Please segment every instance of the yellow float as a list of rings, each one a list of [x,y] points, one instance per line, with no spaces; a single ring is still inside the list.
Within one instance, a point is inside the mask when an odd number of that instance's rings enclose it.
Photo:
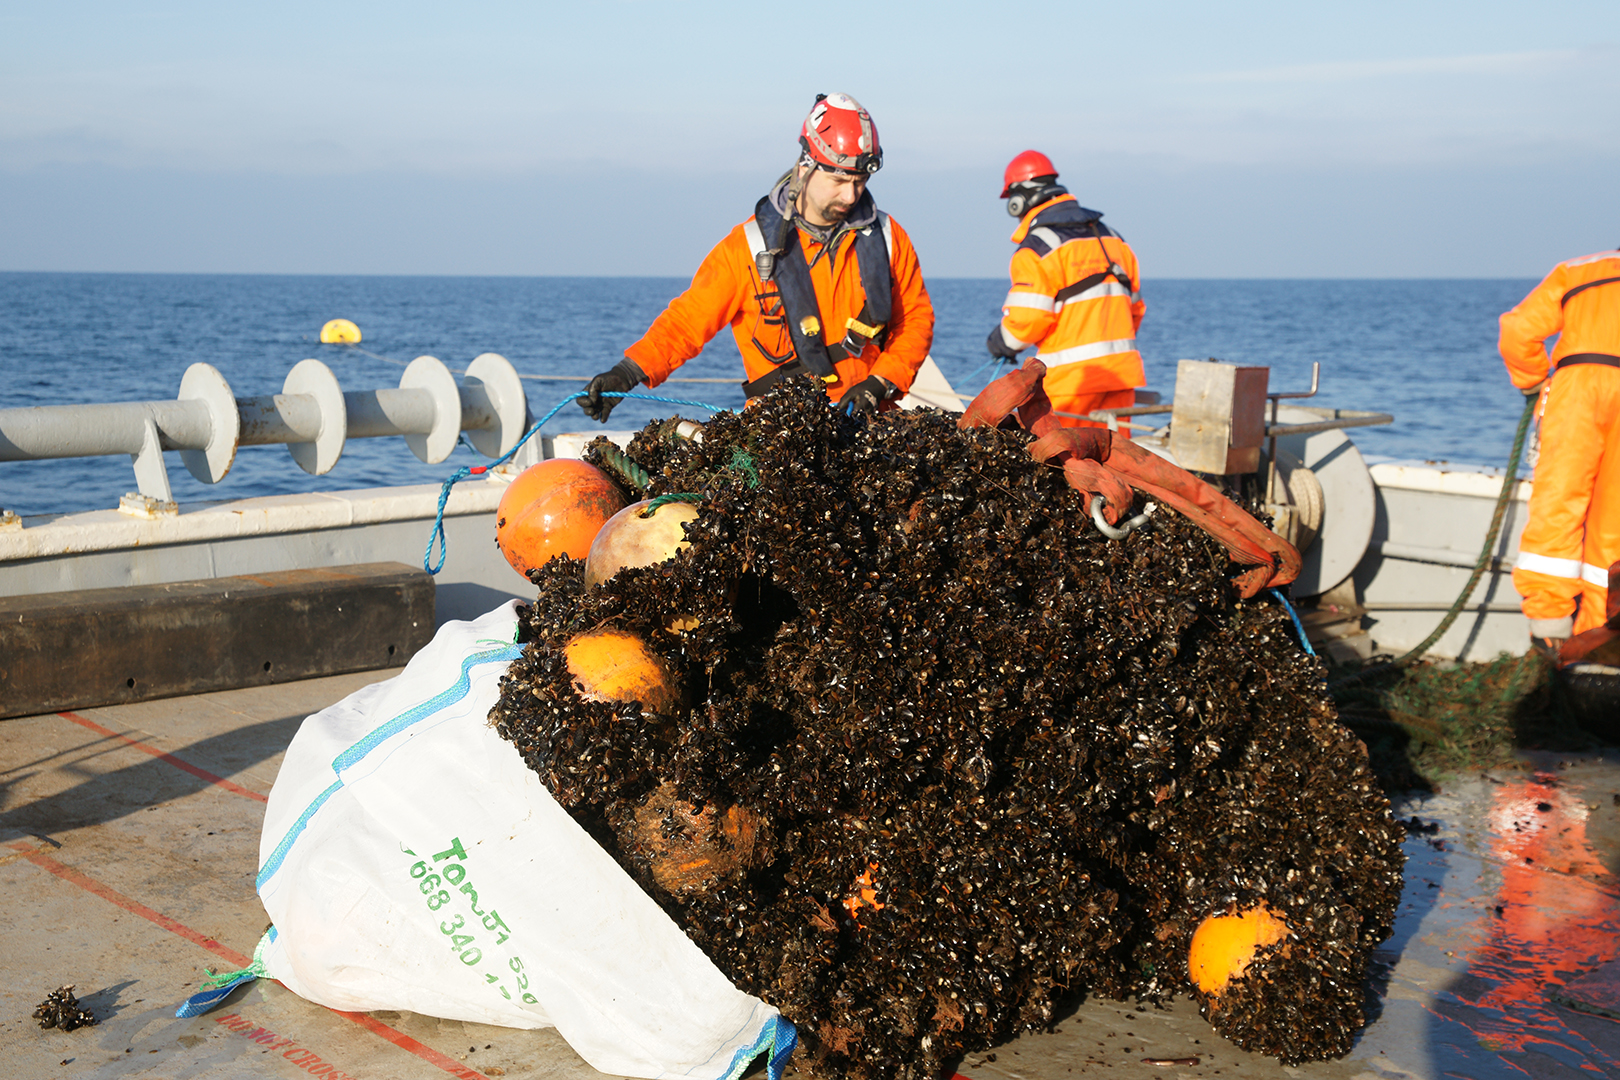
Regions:
[[[362,340],[361,331],[355,323],[349,320],[340,318],[330,320],[323,325],[320,335],[320,342],[330,344],[357,344]]]

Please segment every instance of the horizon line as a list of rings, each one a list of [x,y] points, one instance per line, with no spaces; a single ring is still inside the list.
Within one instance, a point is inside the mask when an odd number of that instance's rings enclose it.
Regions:
[[[441,279],[534,280],[690,280],[689,275],[679,274],[651,275],[606,274],[599,275],[525,274],[343,272],[295,271],[93,270],[58,270],[0,269],[0,275],[230,277]],[[1143,282],[1200,281],[1306,281],[1328,282],[1351,281],[1509,281],[1540,280],[1544,274],[1530,274],[1525,276],[1499,275],[1452,276],[1400,275],[1389,276],[1239,275],[1230,276],[1180,275],[1149,276]],[[1006,281],[1005,276],[925,275],[925,281]]]

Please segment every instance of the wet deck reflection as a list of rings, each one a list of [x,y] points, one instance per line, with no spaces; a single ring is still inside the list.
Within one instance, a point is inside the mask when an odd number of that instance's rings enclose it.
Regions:
[[[1438,820],[1441,830],[1409,846],[1408,887],[1396,936],[1379,954],[1399,957],[1388,984],[1385,1014],[1391,1021],[1400,1004],[1417,999],[1427,1017],[1411,1068],[1421,1075],[1552,1076],[1568,1068],[1589,1075],[1620,1075],[1620,1029],[1615,1021],[1554,1004],[1550,992],[1620,956],[1620,884],[1610,869],[1614,849],[1601,850],[1588,835],[1589,820],[1619,816],[1620,769],[1594,758],[1518,776],[1499,774],[1451,785],[1450,792],[1413,804],[1417,814]],[[1378,1045],[1387,1037],[1382,1021],[1364,1034],[1363,1045]],[[1434,893],[1425,911],[1418,890]]]

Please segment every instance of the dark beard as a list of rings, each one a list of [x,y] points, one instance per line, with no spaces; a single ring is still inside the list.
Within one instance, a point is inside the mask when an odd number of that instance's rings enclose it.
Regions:
[[[855,204],[853,203],[848,206],[839,208],[828,206],[817,207],[818,215],[828,218],[829,224],[824,226],[812,225],[802,212],[796,213],[799,223],[819,239],[824,239],[830,230],[835,230],[842,225],[852,211]],[[808,194],[801,197],[802,204],[809,204]]]

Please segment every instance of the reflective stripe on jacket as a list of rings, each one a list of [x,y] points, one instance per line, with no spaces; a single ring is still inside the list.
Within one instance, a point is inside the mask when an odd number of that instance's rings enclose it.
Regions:
[[[1051,369],[1077,363],[1087,364],[1073,391],[1091,393],[1145,386],[1145,373],[1134,340],[1145,309],[1139,290],[1139,267],[1129,245],[1100,221],[1101,214],[1081,207],[1072,195],[1064,194],[1027,212],[1011,239],[1019,245],[1010,264],[1011,288],[1004,302],[1001,330],[1008,346],[1017,349],[1037,344],[1039,357]]]
[[[1620,250],[1601,252],[1561,263],[1513,309],[1500,317],[1499,349],[1515,386],[1529,388],[1548,376],[1550,368],[1565,360],[1614,358],[1620,363]],[[1550,359],[1544,343],[1553,334],[1561,335]]]
[[[743,360],[748,382],[762,377],[796,354],[776,287],[762,284],[748,235],[753,217],[733,229],[704,259],[687,290],[673,300],[640,340],[625,351],[647,376],[647,386],[656,387],[684,362],[699,354],[710,339],[729,323]],[[828,383],[827,392],[837,402],[850,387],[872,375],[879,375],[903,391],[909,388],[931,345],[934,315],[914,248],[903,228],[885,214],[866,227],[884,229],[892,278],[890,312],[882,343],[869,341],[859,354],[835,359],[836,381]],[[807,262],[819,309],[819,333],[823,342],[833,346],[846,339],[849,319],[858,318],[866,304],[853,237],[845,236],[832,259],[825,258],[820,241],[801,228],[797,230],[798,247]]]

